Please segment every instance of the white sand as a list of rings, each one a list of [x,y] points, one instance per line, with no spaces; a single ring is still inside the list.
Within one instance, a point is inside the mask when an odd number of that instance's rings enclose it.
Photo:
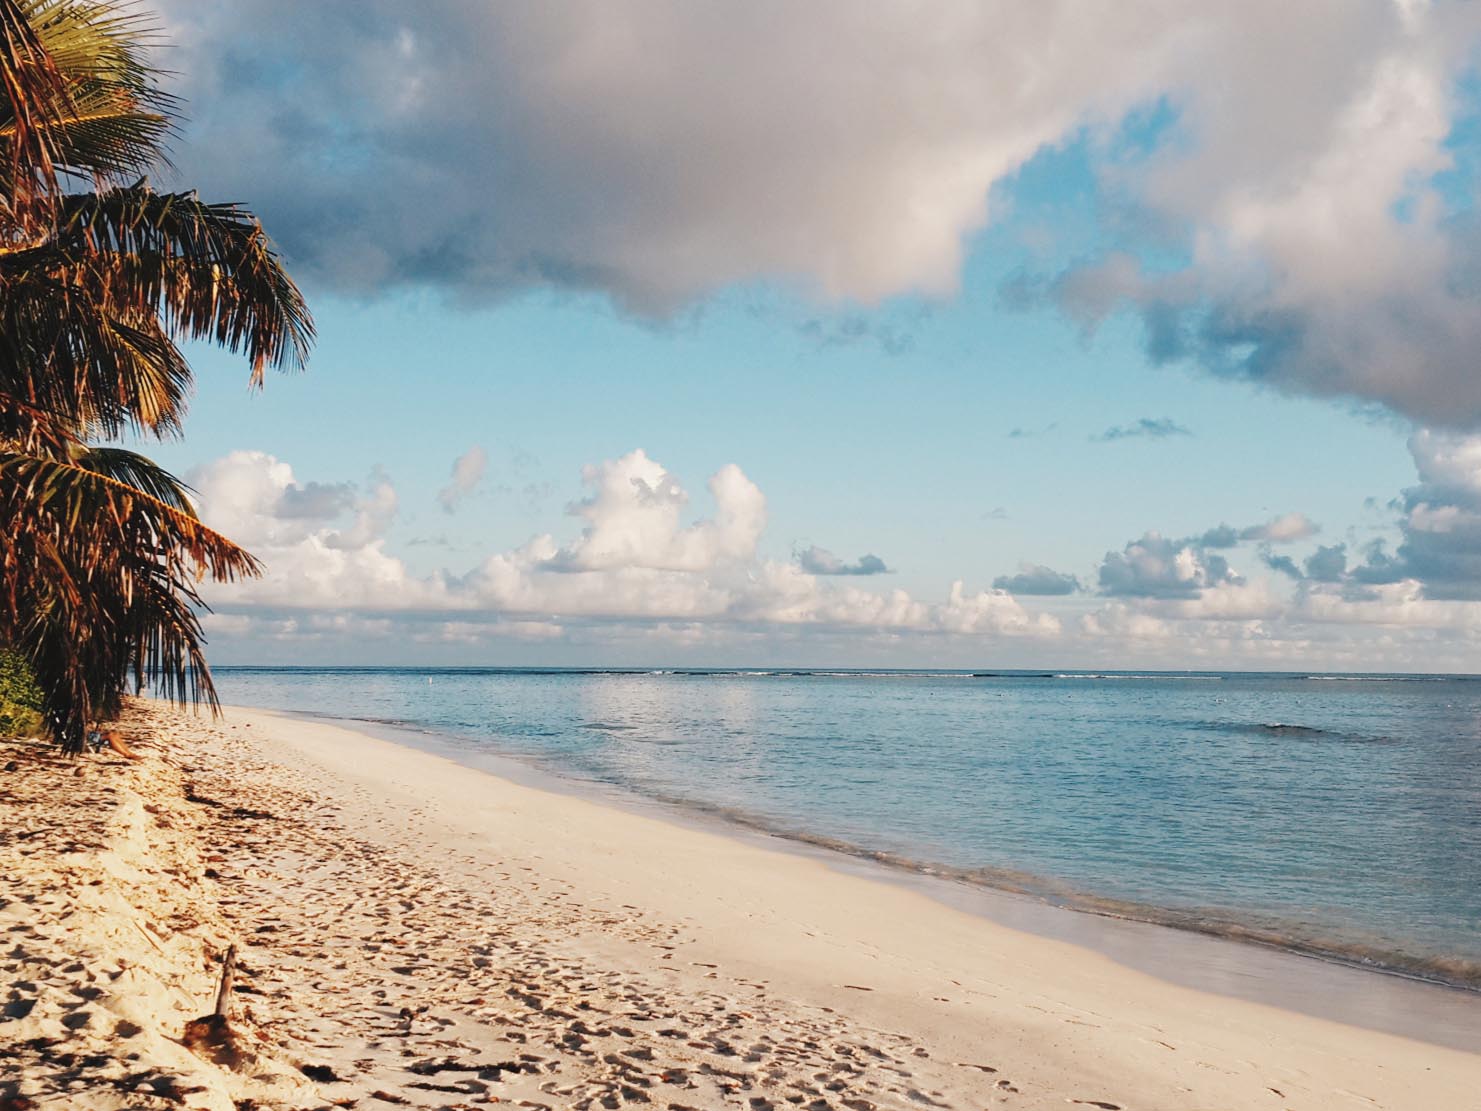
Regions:
[[[140,767],[91,766],[82,781],[62,776],[19,824],[24,827],[84,788],[103,816],[97,843],[60,856],[53,835],[0,845],[6,900],[0,968],[37,1002],[25,1019],[0,1024],[0,1066],[38,1106],[70,1079],[158,1071],[202,1090],[182,1096],[123,1097],[112,1080],[57,1102],[56,1107],[257,1106],[472,1107],[495,1101],[542,1107],[897,1107],[1203,1109],[1373,1108],[1460,1111],[1481,1106],[1481,1056],[1172,985],[1077,947],[1012,930],[905,889],[832,868],[822,861],[528,787],[342,728],[238,709],[218,726],[149,710],[133,731],[161,742]],[[257,1059],[237,1072],[208,1064],[170,1040],[210,1003],[214,955],[235,936],[246,965],[235,1020]],[[45,1061],[65,1050],[106,1058],[90,1068]],[[340,1080],[306,1083],[301,1066],[328,1068]],[[146,987],[110,977],[121,957]],[[222,806],[184,801],[184,782]],[[73,1030],[61,1021],[85,1008],[95,1017]],[[102,990],[90,1001],[69,994],[83,981]],[[43,1050],[12,1049],[33,1038],[58,1039]]]

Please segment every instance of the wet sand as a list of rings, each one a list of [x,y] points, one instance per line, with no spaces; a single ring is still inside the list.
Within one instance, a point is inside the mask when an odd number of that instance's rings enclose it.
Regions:
[[[0,837],[0,969],[8,986],[0,1026],[0,1106],[121,1107],[477,1107],[499,1102],[531,1107],[937,1107],[1153,1109],[1466,1108],[1481,1089],[1481,1055],[1171,983],[1090,949],[1030,933],[813,857],[533,788],[337,726],[238,709],[216,724],[144,705],[127,723],[143,760],[88,759],[79,778],[67,763],[13,748],[18,770],[0,774],[8,820]],[[222,952],[234,942],[241,956],[231,1015],[240,1056],[181,1044],[187,1021],[211,1009]]]

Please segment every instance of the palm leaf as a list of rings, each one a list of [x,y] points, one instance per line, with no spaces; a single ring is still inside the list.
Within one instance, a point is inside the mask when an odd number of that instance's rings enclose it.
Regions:
[[[252,556],[197,520],[186,486],[141,455],[118,449],[82,449],[72,460],[0,451],[0,512],[10,527],[0,539],[0,577],[7,594],[0,609],[0,640],[20,650],[33,667],[44,692],[46,717],[65,748],[76,749],[89,721],[116,713],[120,694],[131,686],[151,685],[171,699],[216,703],[204,655],[199,613],[205,608],[196,585],[203,577],[225,582],[258,574],[261,567]]]

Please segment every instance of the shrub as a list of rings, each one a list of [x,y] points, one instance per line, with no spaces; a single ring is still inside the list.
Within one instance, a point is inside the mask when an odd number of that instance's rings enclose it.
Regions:
[[[42,696],[29,667],[20,656],[13,652],[0,649],[0,737],[10,738],[40,734],[42,725]]]

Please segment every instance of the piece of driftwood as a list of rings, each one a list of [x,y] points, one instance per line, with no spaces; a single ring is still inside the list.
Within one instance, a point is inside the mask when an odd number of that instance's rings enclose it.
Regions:
[[[251,1063],[256,1058],[244,1046],[231,1026],[227,1015],[232,995],[237,953],[235,944],[229,946],[223,959],[221,976],[213,1012],[186,1023],[183,1040],[185,1045],[197,1054],[224,1066],[235,1069]]]
[[[220,984],[215,1003],[214,1014],[223,1016],[227,1015],[233,984],[237,952],[236,947],[233,943],[228,949],[224,959]]]

